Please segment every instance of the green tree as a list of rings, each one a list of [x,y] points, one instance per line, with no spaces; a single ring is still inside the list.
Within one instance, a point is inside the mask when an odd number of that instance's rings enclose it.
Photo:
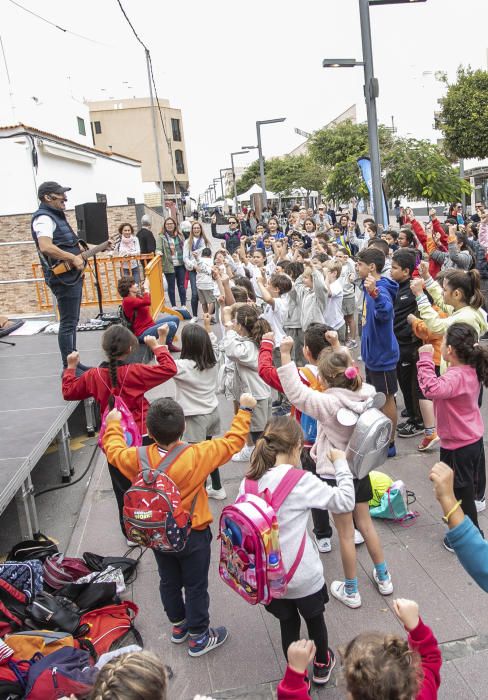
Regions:
[[[488,158],[488,71],[459,67],[456,83],[448,85],[447,94],[440,100],[441,110],[438,119],[438,126],[444,135],[446,151],[460,158]]]
[[[325,170],[326,175],[322,191],[326,198],[330,198],[343,202],[348,201],[353,197],[362,196],[367,198],[368,194],[356,162],[359,157],[369,154],[369,147],[367,123],[355,124],[348,120],[332,128],[322,129],[314,133],[309,144],[310,157]],[[381,125],[378,130],[381,156],[387,152],[394,140],[391,130]]]
[[[292,189],[299,188],[303,188],[309,193],[313,190],[321,190],[325,180],[325,169],[308,155],[300,155],[294,156],[288,155],[282,158],[274,158],[267,161],[266,180],[267,186],[271,191],[285,194],[289,194]]]
[[[446,202],[459,200],[463,194],[469,194],[471,190],[470,185],[460,177],[441,148],[437,145],[425,140],[397,138],[383,157],[382,164],[385,190],[389,198],[402,196],[412,199],[424,199],[433,202]]]
[[[324,166],[334,167],[338,164],[350,158],[356,159],[369,153],[368,134],[367,123],[353,124],[349,119],[332,128],[324,128],[314,133],[309,144],[309,153],[316,162]],[[393,141],[391,130],[382,125],[378,125],[380,152],[382,153],[390,147]]]
[[[238,195],[242,194],[248,190],[253,184],[260,183],[260,177],[259,162],[260,161],[256,160],[247,167],[245,171],[241,177],[237,179],[236,183],[237,193]],[[228,196],[233,196],[233,190]],[[265,172],[266,170],[266,163],[265,165]]]

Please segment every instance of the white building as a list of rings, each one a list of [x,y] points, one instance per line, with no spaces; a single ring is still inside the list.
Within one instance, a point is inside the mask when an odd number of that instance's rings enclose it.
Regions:
[[[127,205],[144,201],[140,162],[124,155],[100,150],[86,144],[23,124],[12,126],[0,126],[0,163],[0,215],[27,213],[35,210],[38,204],[37,193],[38,185],[44,181],[53,180],[72,188],[68,195],[70,209],[83,202],[107,201],[107,206]]]

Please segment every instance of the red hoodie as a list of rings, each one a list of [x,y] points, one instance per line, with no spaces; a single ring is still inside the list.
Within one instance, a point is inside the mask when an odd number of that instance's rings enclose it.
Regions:
[[[114,392],[124,400],[143,436],[146,432],[146,417],[149,404],[144,396],[146,392],[172,378],[177,372],[177,367],[166,346],[159,346],[154,349],[154,355],[157,361],[158,365],[130,364],[120,363],[117,370],[118,387]],[[63,374],[62,381],[63,399],[68,400],[82,400],[92,397],[100,404],[102,414],[108,404],[108,400],[111,394],[111,387],[110,376],[107,363],[103,363],[100,367],[92,367],[77,378],[74,369],[66,369]]]
[[[441,269],[441,265],[431,258],[427,234],[421,224],[415,219],[410,220],[413,231],[422,245],[425,252],[429,254],[429,273],[434,280]],[[433,218],[432,221],[432,226],[434,231],[440,234],[440,240],[439,249],[447,252],[448,248],[448,237],[437,218]],[[413,276],[418,276],[418,272],[416,269]]]
[[[422,683],[415,700],[437,700],[437,692],[440,685],[440,671],[442,660],[440,649],[431,629],[420,620],[416,628],[408,633],[408,642],[411,649],[417,650],[421,658],[422,674]],[[306,680],[306,673],[299,673],[287,666],[285,674],[277,689],[277,700],[309,700],[308,684]]]

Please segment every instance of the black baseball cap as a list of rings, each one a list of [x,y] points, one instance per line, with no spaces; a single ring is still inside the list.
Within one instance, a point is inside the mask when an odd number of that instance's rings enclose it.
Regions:
[[[38,197],[40,201],[45,195],[53,193],[54,194],[63,194],[72,189],[69,187],[63,187],[58,183],[54,181],[46,181],[41,184],[38,189]]]

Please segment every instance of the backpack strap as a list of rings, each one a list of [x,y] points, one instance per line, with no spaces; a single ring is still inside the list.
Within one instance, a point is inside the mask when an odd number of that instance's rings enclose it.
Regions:
[[[276,513],[300,479],[305,475],[305,471],[301,469],[291,468],[284,476],[277,487],[273,492],[272,497],[272,506]]]
[[[157,466],[153,469],[151,468],[148,451],[149,446],[137,448],[143,478],[146,484],[152,484],[160,473],[168,470],[181,454],[190,446],[182,441],[176,445],[162,458]]]
[[[259,495],[258,488],[258,481],[247,478],[246,478],[244,482],[244,493],[255,495]]]

